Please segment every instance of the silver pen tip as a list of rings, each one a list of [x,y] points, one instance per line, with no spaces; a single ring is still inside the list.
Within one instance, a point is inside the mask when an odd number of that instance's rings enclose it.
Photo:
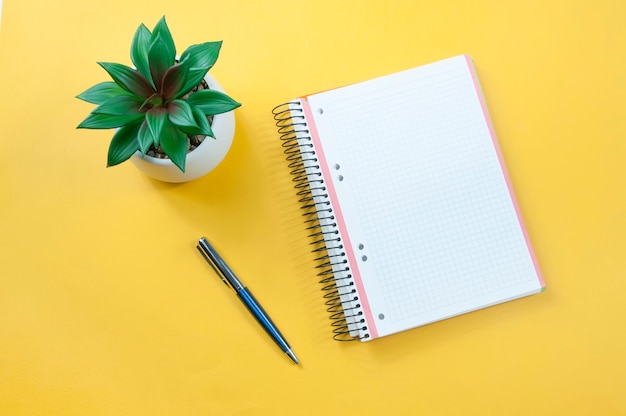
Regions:
[[[299,361],[295,355],[292,350],[287,350],[286,353],[289,357],[295,364],[299,364]]]

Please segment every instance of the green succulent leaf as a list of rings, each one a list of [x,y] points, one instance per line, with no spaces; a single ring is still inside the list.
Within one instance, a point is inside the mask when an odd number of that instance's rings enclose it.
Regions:
[[[183,88],[177,94],[176,98],[180,98],[189,93],[192,89],[200,84],[202,80],[205,76],[208,70],[200,68],[189,68],[187,80]]]
[[[169,68],[163,77],[162,86],[162,95],[165,101],[166,100],[173,98],[178,94],[185,85],[187,80],[189,70],[189,66],[187,62],[184,61]]]
[[[103,103],[94,110],[93,113],[115,115],[121,116],[138,114],[143,101],[144,100],[133,95],[123,95],[121,96],[113,97]]]
[[[213,131],[207,117],[198,107],[192,106],[192,110],[195,119],[200,128],[196,134],[200,134],[208,136],[215,138]]]
[[[208,42],[191,46],[186,49],[181,56],[180,60],[182,61],[186,60],[190,63],[190,68],[205,68],[208,70],[212,68],[218,58],[222,43],[222,41],[215,42]]]
[[[139,111],[144,112],[154,107],[162,107],[163,105],[163,100],[161,96],[161,95],[155,93],[150,97],[147,98],[143,103],[139,109]]]
[[[160,35],[158,35],[151,44],[149,50],[149,55],[148,53],[151,77],[158,92],[161,90],[163,77],[167,71],[174,63],[174,58],[170,59],[169,53],[166,44]]]
[[[162,96],[155,94],[155,95],[147,100],[153,107],[162,107],[163,105],[163,100]]]
[[[188,144],[187,135],[166,119],[166,122],[163,127],[160,139],[160,143],[163,150],[177,167],[184,173],[185,171],[185,166]]]
[[[99,65],[105,69],[117,84],[126,90],[140,97],[146,98],[150,96],[154,93],[154,90],[146,78],[137,71],[122,64],[114,63],[99,62]]]
[[[209,42],[190,46],[183,54],[181,57],[181,62],[188,61],[190,68],[187,82],[178,94],[178,97],[181,97],[190,91],[201,82],[205,75],[214,65],[218,57],[222,42]]]
[[[157,23],[154,28],[151,35],[150,44],[152,44],[156,39],[159,35],[161,37],[167,50],[168,61],[169,65],[167,66],[172,66],[174,63],[176,54],[176,50],[174,41],[166,22],[165,16],[163,16]]]
[[[233,110],[242,105],[223,93],[215,90],[201,90],[190,95],[187,101],[190,105],[195,106],[207,115],[212,115],[219,114]]]
[[[156,139],[160,141],[162,136],[162,132],[167,122],[169,124],[167,108],[159,107],[157,108],[153,108],[147,111],[145,116],[148,127],[152,136]]]
[[[144,120],[141,125],[137,134],[137,139],[139,148],[144,156],[154,142],[154,139],[148,126],[147,121]]]
[[[137,133],[142,123],[141,121],[137,121],[120,128],[114,135],[109,146],[108,154],[107,167],[115,166],[129,159],[138,149]]]
[[[147,80],[151,82],[151,77],[148,59],[148,54],[150,43],[151,33],[144,24],[141,24],[136,31],[134,35],[131,47],[131,59],[134,65],[137,69]]]
[[[132,115],[121,115],[99,114],[93,112],[78,125],[77,128],[94,129],[107,129],[121,127],[142,119],[145,114],[139,113]]]
[[[124,89],[114,82],[110,81],[106,81],[95,85],[78,95],[77,98],[87,102],[99,105],[111,98],[124,95],[131,95],[131,93]]]
[[[202,135],[209,136],[214,138],[214,135],[207,117],[201,110],[194,106],[190,106],[190,107],[196,126],[178,126],[180,130],[189,135]]]
[[[187,127],[194,128],[198,129],[199,127],[196,121],[190,105],[186,102],[182,100],[174,100],[168,104],[167,108],[169,116],[169,120],[175,125],[180,128]]]

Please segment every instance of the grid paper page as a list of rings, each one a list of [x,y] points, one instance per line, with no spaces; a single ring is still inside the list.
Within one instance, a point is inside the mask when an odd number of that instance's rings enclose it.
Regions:
[[[367,310],[368,324],[375,326],[374,336],[382,336],[538,291],[542,286],[499,160],[466,57],[461,56],[422,67],[307,97],[327,163],[323,170],[332,180],[336,199],[333,203],[343,219],[342,234],[351,244],[352,267]]]

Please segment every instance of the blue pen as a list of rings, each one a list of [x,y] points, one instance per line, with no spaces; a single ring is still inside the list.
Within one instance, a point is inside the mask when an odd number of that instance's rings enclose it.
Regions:
[[[198,242],[197,248],[204,258],[211,266],[225,284],[233,289],[239,298],[274,341],[289,357],[294,363],[299,364],[298,360],[285,339],[265,311],[251,293],[236,276],[227,264],[205,237],[201,237]]]

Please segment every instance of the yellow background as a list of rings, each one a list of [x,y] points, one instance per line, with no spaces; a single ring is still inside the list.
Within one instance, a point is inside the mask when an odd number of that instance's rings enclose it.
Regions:
[[[0,415],[235,415],[296,414],[553,415],[626,415],[626,112],[626,3],[620,0],[434,1],[227,1],[159,0],[59,1],[4,0],[0,38]],[[431,62],[464,52],[473,56],[518,199],[548,287],[544,293],[364,344],[332,342],[305,235],[272,120],[271,109],[288,99]],[[106,169],[106,152],[112,131],[74,130],[93,107],[73,97],[90,86],[109,78],[95,61],[128,63],[132,35],[141,21],[151,28],[164,13],[180,52],[192,43],[224,39],[221,57],[212,72],[243,107],[237,110],[236,141],[224,162],[212,174],[188,184],[172,185],[152,181],[129,164]],[[197,237],[208,235],[271,314],[303,363],[293,366],[209,269],[194,248]]]

